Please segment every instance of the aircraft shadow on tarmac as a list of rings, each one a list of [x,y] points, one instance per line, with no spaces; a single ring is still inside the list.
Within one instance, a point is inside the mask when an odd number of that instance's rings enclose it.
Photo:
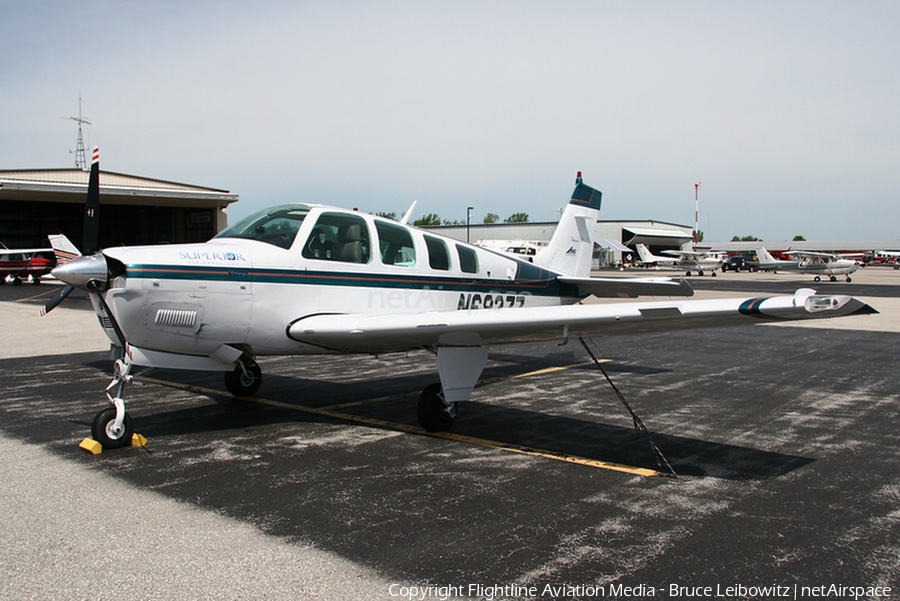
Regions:
[[[225,391],[219,374],[154,370],[151,378],[177,388],[185,395],[177,408],[154,402],[155,409],[135,402],[135,428],[151,440],[176,436],[192,437],[199,434],[260,427],[289,422],[306,423],[360,423],[371,428],[398,429],[421,433],[416,421],[416,403],[420,389],[434,376],[425,374],[389,376],[346,382],[322,381],[317,379],[268,373],[256,401],[236,399]],[[590,415],[573,417],[511,406],[470,401],[465,404],[452,430],[452,434],[489,441],[487,446],[524,448],[552,455],[584,459],[650,469],[661,468],[647,438],[630,426],[631,419],[623,407],[607,403]],[[750,480],[776,478],[811,463],[814,459],[652,431],[652,439],[678,475],[736,480]],[[107,372],[109,363],[97,361],[87,365]],[[501,367],[485,374],[486,378],[504,373],[508,369]],[[192,402],[191,395],[196,397],[197,406],[184,407],[184,402]],[[604,423],[616,420],[627,425]],[[202,398],[215,402],[202,404]],[[617,366],[626,371],[630,366]]]

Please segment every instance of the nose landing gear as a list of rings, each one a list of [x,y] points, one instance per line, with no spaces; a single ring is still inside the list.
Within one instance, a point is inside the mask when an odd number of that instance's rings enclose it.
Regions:
[[[106,389],[107,398],[113,406],[105,408],[96,415],[93,421],[91,430],[93,439],[101,444],[102,448],[109,449],[120,448],[131,445],[134,432],[132,418],[126,413],[122,394],[126,383],[132,383],[134,377],[130,374],[131,364],[119,359],[114,364],[114,377]],[[116,387],[116,397],[111,396],[109,391]]]

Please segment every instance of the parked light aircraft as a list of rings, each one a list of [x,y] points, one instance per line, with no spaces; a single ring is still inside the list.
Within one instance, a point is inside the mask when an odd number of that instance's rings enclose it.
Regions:
[[[652,254],[652,253],[646,245],[640,243],[635,245],[639,259],[638,263],[647,266],[673,266],[677,261],[677,259],[673,257],[664,257]]]
[[[800,257],[796,260],[777,260],[762,246],[756,250],[759,261],[759,269],[776,272],[781,271],[789,271],[814,275],[814,282],[820,282],[822,276],[828,276],[832,282],[837,281],[837,275],[846,275],[846,282],[852,282],[850,275],[860,267],[858,261],[839,257],[835,254],[806,251],[786,251],[790,255]]]
[[[645,264],[654,265],[668,265],[678,269],[686,269],[686,275],[690,276],[693,271],[697,271],[697,275],[703,276],[705,270],[709,270],[712,276],[716,277],[716,270],[722,266],[723,262],[722,258],[714,257],[710,252],[700,251],[670,250],[661,251],[673,257],[664,257],[652,254],[644,244],[637,244],[636,246],[640,261]]]
[[[850,296],[820,295],[807,289],[790,296],[701,300],[670,299],[665,301],[578,305],[586,296],[691,295],[692,289],[682,278],[613,279],[589,277],[592,246],[590,231],[599,214],[601,193],[584,184],[579,174],[573,194],[550,243],[533,264],[383,218],[318,204],[284,205],[256,213],[231,226],[206,243],[109,248],[95,252],[98,193],[96,160],[91,168],[84,254],[55,269],[53,274],[68,285],[45,306],[44,313],[60,303],[74,287],[87,290],[106,334],[121,351],[107,395],[112,404],[93,419],[92,436],[106,448],[129,445],[133,428],[121,394],[134,366],[223,371],[227,389],[237,396],[254,394],[261,384],[261,370],[254,357],[266,355],[381,353],[425,348],[435,354],[439,381],[423,390],[418,403],[419,422],[428,430],[448,430],[457,415],[458,403],[468,399],[486,363],[490,344],[596,335],[826,317],[876,312],[866,304]]]
[[[871,265],[892,266],[895,270],[900,269],[900,251],[879,250],[874,253],[875,262],[868,263]]]
[[[699,276],[703,276],[707,269],[714,278],[717,274],[717,270],[723,265],[724,261],[722,258],[715,256],[712,253],[705,251],[665,250],[664,249],[663,253],[679,257],[679,260],[673,265],[677,268],[687,269],[686,275],[690,276],[692,270],[695,270]]]
[[[49,252],[53,249],[42,248],[8,249],[4,244],[0,243],[0,281],[0,285],[5,284],[7,277],[12,276],[14,285],[21,285],[23,278],[30,277],[33,284],[40,284],[42,275],[50,266],[50,261],[36,253]]]

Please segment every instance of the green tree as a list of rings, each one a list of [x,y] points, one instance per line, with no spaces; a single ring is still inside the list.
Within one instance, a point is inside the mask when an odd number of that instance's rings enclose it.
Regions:
[[[442,223],[441,219],[438,214],[430,213],[425,215],[421,218],[413,222],[413,225],[421,227],[438,226]]]
[[[383,212],[377,212],[376,215],[380,217],[397,221],[397,213],[395,212],[389,212],[391,213]]]
[[[514,213],[509,217],[504,220],[504,223],[526,223],[529,221],[529,217],[527,213]]]
[[[498,222],[499,220],[499,215],[492,213],[488,213],[484,218],[483,223],[486,224],[494,224]]]
[[[754,236],[744,236],[742,237],[734,236],[731,241],[734,242],[751,242],[760,241],[762,240]]]
[[[806,241],[806,239],[801,235],[796,235],[795,237],[794,235],[793,241]]]

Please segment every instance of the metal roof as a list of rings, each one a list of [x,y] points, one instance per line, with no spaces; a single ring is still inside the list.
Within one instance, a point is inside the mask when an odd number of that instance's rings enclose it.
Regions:
[[[202,207],[221,207],[237,201],[238,196],[223,190],[105,171],[100,170],[100,193],[103,202],[108,204],[193,206]],[[0,170],[0,199],[53,202],[84,202],[90,172],[79,169],[35,169],[31,170]]]

